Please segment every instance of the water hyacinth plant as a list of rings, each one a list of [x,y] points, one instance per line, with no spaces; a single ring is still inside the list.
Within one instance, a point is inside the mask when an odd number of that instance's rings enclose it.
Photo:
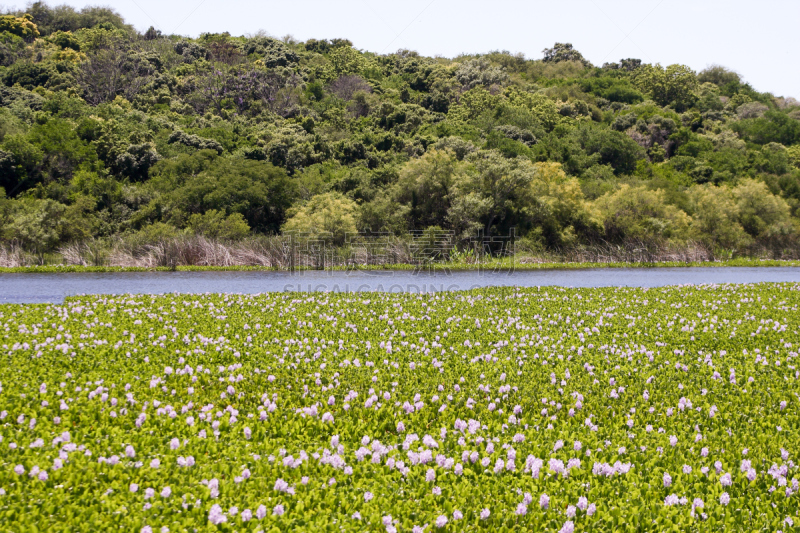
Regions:
[[[497,288],[433,294],[136,295],[70,298],[62,305],[0,305],[0,529],[11,531],[391,531],[406,532],[507,531],[790,531],[799,520],[800,372],[796,367],[800,328],[800,284],[761,284],[630,289]]]

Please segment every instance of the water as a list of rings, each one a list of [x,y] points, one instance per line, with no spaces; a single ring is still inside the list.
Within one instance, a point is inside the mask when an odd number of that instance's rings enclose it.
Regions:
[[[800,267],[688,267],[684,268],[616,268],[600,269],[519,271],[512,273],[475,272],[429,273],[416,273],[409,271],[309,271],[297,273],[258,271],[246,271],[86,273],[26,274],[0,274],[0,303],[61,303],[66,296],[85,294],[164,293],[204,293],[208,292],[253,293],[295,291],[325,291],[348,292],[380,291],[389,292],[432,292],[462,290],[490,286],[523,286],[605,287],[609,286],[654,287],[685,284],[779,282],[800,282]]]

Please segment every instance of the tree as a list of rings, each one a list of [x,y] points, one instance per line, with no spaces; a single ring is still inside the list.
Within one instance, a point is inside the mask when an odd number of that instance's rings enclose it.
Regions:
[[[324,241],[335,246],[343,246],[347,241],[348,235],[355,235],[357,231],[356,220],[357,204],[338,192],[328,192],[313,197],[303,205],[292,208],[288,214],[288,219],[282,227],[283,234],[295,234],[302,238]]]
[[[37,25],[33,21],[33,17],[27,13],[19,17],[12,15],[0,15],[0,32],[7,32],[13,35],[20,37],[29,42],[40,35]]]
[[[76,77],[80,87],[82,88],[85,100],[91,105],[97,105],[114,100],[118,96],[122,96],[128,100],[132,100],[147,83],[151,81],[154,71],[153,67],[149,63],[129,54],[127,50],[118,44],[96,50],[80,68]]]
[[[742,80],[739,74],[720,65],[711,65],[698,74],[698,82],[703,83],[709,82],[721,87],[730,84],[737,84]]]
[[[329,84],[328,88],[334,95],[343,100],[347,101],[351,100],[356,92],[372,93],[372,88],[361,76],[355,75],[346,75],[340,77]]]
[[[463,178],[465,166],[458,161],[454,153],[447,151],[430,150],[419,159],[413,159],[404,165],[400,171],[399,178],[396,188],[396,197],[397,201],[408,206],[412,229],[422,229],[432,225],[445,226],[453,195],[453,189],[457,181]]]
[[[335,79],[342,75],[359,74],[366,65],[366,61],[362,54],[351,47],[345,46],[334,48],[329,54],[328,59],[332,73],[328,79]]]
[[[652,97],[655,102],[662,106],[671,106],[680,112],[691,106],[695,98],[693,93],[697,85],[697,78],[693,70],[684,65],[674,64],[664,68],[659,64],[654,65],[645,65],[635,71],[634,82],[638,88]]]
[[[235,213],[225,216],[224,212],[213,209],[201,214],[194,214],[189,217],[187,226],[192,231],[197,234],[212,238],[232,241],[240,239],[244,237],[250,232],[250,228],[241,213]]]
[[[552,99],[542,94],[534,94],[520,91],[514,87],[506,91],[506,95],[510,104],[516,107],[520,107],[530,111],[539,123],[545,130],[550,131],[561,122],[561,117],[559,113],[558,107]]]
[[[24,204],[20,204],[3,231],[5,239],[19,243],[25,249],[39,256],[41,262],[44,254],[54,249],[61,241],[65,230],[64,223],[65,206],[52,200],[27,200]]]
[[[585,199],[579,182],[576,178],[567,176],[559,163],[546,162],[533,164],[533,176],[530,184],[532,201],[528,215],[530,224],[539,231],[547,244],[554,247],[569,244],[577,233],[587,237],[593,237],[600,232],[599,216]]]
[[[267,71],[260,69],[252,73],[253,79],[252,96],[258,100],[271,112],[284,117],[294,110],[299,100],[298,93],[302,80],[298,75],[286,69],[273,69]]]
[[[739,213],[739,219],[746,232],[752,236],[761,238],[765,240],[770,240],[793,232],[791,225],[789,206],[785,200],[771,193],[765,183],[751,179],[745,179],[732,190]]]
[[[69,31],[73,32],[85,28],[104,27],[110,29],[119,29],[131,32],[132,27],[126,24],[118,13],[107,7],[92,6],[82,8],[79,12],[69,5],[48,6],[45,2],[37,1],[28,7],[27,10],[43,35],[48,35],[57,31]]]
[[[242,46],[242,50],[245,55],[249,55],[253,54],[259,57],[260,59],[267,68],[274,68],[280,66],[287,66],[298,62],[299,58],[295,52],[285,44],[275,39],[267,37],[255,37],[246,41]]]
[[[52,79],[56,77],[58,73],[51,64],[47,64],[27,62],[16,62],[1,73],[2,81],[7,87],[12,87],[18,84],[26,89],[31,90],[37,87],[47,87]]]
[[[460,83],[464,90],[468,90],[478,86],[489,87],[493,85],[500,85],[508,81],[509,77],[502,67],[493,66],[486,58],[479,58],[467,61],[461,64],[455,73],[456,80]]]
[[[589,126],[571,131],[571,135],[575,137],[587,154],[591,156],[596,156],[596,161],[601,164],[609,164],[614,170],[615,174],[631,174],[636,168],[637,162],[645,157],[644,149],[629,137],[621,132]]]
[[[572,43],[555,43],[553,48],[547,48],[543,50],[544,57],[543,61],[547,63],[554,63],[570,61],[574,61],[582,63],[586,67],[592,67],[591,63],[583,57],[581,53],[578,50],[574,49]]]
[[[605,229],[606,238],[613,241],[622,241],[626,239],[664,239],[682,240],[686,236],[690,221],[688,215],[676,207],[667,203],[664,190],[651,190],[643,186],[632,187],[625,183],[617,191],[607,193],[598,199],[595,204],[602,218]]]
[[[507,159],[495,150],[483,150],[467,157],[471,167],[465,179],[458,182],[456,188],[456,195],[466,197],[470,194],[475,194],[481,205],[485,207],[483,217],[485,235],[491,235],[497,224],[501,224],[503,229],[508,229],[518,217],[519,213],[530,201],[530,183],[534,173],[533,164],[526,158]]]
[[[692,229],[694,237],[709,244],[731,250],[735,250],[750,243],[750,239],[739,222],[740,210],[736,203],[736,199],[728,187],[717,187],[713,185],[707,184],[700,186],[694,186],[688,192],[693,212],[692,221]]]
[[[202,169],[197,174],[180,176],[178,182],[161,178],[156,184],[164,195],[164,215],[182,226],[183,218],[192,214],[199,214],[215,209],[226,214],[240,213],[252,229],[263,232],[277,232],[284,221],[286,212],[297,195],[296,187],[283,170],[263,161],[237,160],[216,158],[211,161],[194,166],[186,159],[189,168]]]
[[[630,58],[625,59],[621,59],[619,63],[604,63],[601,69],[608,70],[626,72],[632,72],[636,70],[642,66],[642,62],[640,59]]]

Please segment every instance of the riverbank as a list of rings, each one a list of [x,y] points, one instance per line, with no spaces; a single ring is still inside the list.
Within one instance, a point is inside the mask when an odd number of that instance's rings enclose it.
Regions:
[[[299,267],[294,270],[303,271],[325,270],[340,271],[356,270],[363,271],[379,271],[383,270],[439,272],[454,271],[505,271],[572,270],[608,268],[665,268],[688,267],[800,267],[800,260],[782,260],[740,259],[709,261],[616,262],[535,262],[526,257],[513,261],[508,259],[488,261],[483,263],[450,262],[432,263],[426,265],[400,264],[360,265],[351,266],[337,265],[323,268]],[[263,266],[243,266],[239,265],[221,266],[200,266],[196,265],[148,268],[143,267],[88,266],[72,265],[42,265],[44,266],[0,267],[0,274],[12,273],[87,273],[140,272],[161,272],[246,271],[287,272],[291,269]]]

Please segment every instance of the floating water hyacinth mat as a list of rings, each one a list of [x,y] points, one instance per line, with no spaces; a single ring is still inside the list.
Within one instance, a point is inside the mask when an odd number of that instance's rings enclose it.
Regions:
[[[796,368],[800,323],[800,284],[760,284],[635,289],[500,288],[430,295],[372,294],[171,295],[70,298],[62,305],[0,305],[0,419],[0,529],[7,531],[443,531],[792,531],[800,521],[797,459],[800,452],[800,371]]]

